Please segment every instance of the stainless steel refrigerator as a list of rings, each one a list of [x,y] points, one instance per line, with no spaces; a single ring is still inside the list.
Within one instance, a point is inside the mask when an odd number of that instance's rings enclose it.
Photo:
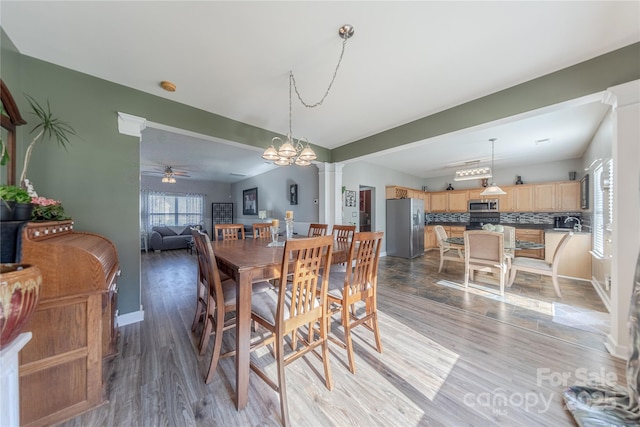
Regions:
[[[386,254],[389,256],[396,256],[406,258],[413,258],[424,254],[424,201],[420,199],[386,199]]]

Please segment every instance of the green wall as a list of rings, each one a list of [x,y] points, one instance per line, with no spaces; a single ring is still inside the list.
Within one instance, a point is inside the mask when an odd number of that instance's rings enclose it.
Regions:
[[[2,49],[0,59],[2,78],[11,90],[25,119],[29,122],[30,116],[23,92],[43,103],[49,100],[54,114],[72,125],[78,134],[67,151],[53,144],[38,143],[33,153],[28,175],[40,195],[61,200],[68,214],[74,218],[77,230],[94,232],[105,236],[114,242],[118,251],[122,272],[119,282],[119,313],[124,314],[140,310],[139,173],[139,138],[122,135],[117,131],[117,111],[146,118],[151,121],[262,148],[274,133],[219,116],[25,56],[20,55],[2,32]],[[635,44],[624,49],[592,60],[603,65],[597,68],[602,76],[587,79],[578,85],[557,86],[557,80],[551,75],[391,130],[331,151],[315,147],[321,161],[346,159],[490,120],[585,94],[605,90],[606,86],[640,78],[640,44]],[[17,174],[21,172],[22,155],[30,141],[31,126],[27,124],[18,129],[18,158]],[[580,65],[564,70],[563,81],[581,80],[586,69]]]

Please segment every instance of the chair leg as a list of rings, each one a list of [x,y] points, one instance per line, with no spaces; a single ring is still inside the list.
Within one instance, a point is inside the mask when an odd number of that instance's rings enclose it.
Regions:
[[[439,267],[438,272],[439,273],[440,273],[443,267],[444,259],[441,254]]]
[[[284,427],[290,426],[290,422],[288,412],[288,408],[286,390],[286,384],[284,371],[285,367],[284,358],[284,337],[277,337],[275,346],[276,351],[278,378],[278,387],[280,398],[280,404],[282,423]]]
[[[205,325],[203,329],[199,344],[199,355],[202,356],[206,351],[208,344],[209,338],[211,334],[213,326],[213,322],[211,318],[208,313],[205,316]]]
[[[499,280],[500,286],[500,295],[504,297],[505,283],[506,268],[502,267],[504,268],[500,268],[499,272],[500,278],[500,282]]]
[[[191,328],[191,332],[195,332],[198,324],[199,324],[203,314],[202,312],[204,307],[199,298],[198,299],[196,309],[194,317]]]
[[[354,358],[352,342],[350,324],[350,316],[349,307],[343,304],[342,315],[342,320],[345,342],[349,364],[349,369],[353,375],[356,373],[355,358]]]
[[[512,266],[511,268],[509,280],[507,286],[510,287],[511,287],[515,280],[518,270]]]
[[[465,288],[468,288],[469,276],[469,266],[467,265],[465,265],[465,269],[464,282]]]
[[[222,319],[218,318],[217,325],[222,325],[216,328],[214,343],[214,346],[212,351],[212,355],[205,381],[206,384],[209,384],[213,378],[216,370],[220,355],[222,342],[224,319],[224,313],[222,310],[218,310],[222,313]]]
[[[324,319],[320,319],[320,337],[323,341],[322,346],[322,357],[323,361],[325,378],[325,382],[327,389],[332,390],[333,388],[333,383],[331,374],[331,370],[329,358],[329,352],[328,337],[329,331],[330,317],[328,314]]]
[[[552,280],[555,291],[558,297],[562,298],[561,292],[559,286],[557,274],[552,274]]]
[[[374,335],[376,342],[377,351],[382,354],[382,345],[379,328],[377,313],[377,303],[375,297],[371,297],[371,302],[367,301],[367,307],[368,305],[367,313],[371,313],[371,322],[372,330],[374,331]]]

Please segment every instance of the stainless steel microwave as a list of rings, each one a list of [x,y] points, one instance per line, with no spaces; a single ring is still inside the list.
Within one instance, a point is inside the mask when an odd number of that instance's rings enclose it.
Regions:
[[[481,200],[468,200],[468,212],[499,212],[499,206],[498,199],[485,199]]]

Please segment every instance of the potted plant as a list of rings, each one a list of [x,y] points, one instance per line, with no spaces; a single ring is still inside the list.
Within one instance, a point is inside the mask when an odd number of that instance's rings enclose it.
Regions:
[[[31,202],[31,197],[26,189],[21,187],[3,184],[4,185],[0,185],[0,200],[2,200],[1,206],[2,210],[0,213],[2,215],[1,220],[12,220],[25,221],[31,219],[31,211],[32,207]]]
[[[52,139],[65,149],[69,143],[69,137],[76,134],[75,130],[67,123],[53,116],[50,110],[50,105],[47,100],[46,109],[41,106],[35,99],[28,95],[25,95],[29,103],[33,113],[37,118],[37,123],[31,131],[31,133],[38,132],[26,149],[23,167],[19,182],[26,186],[25,181],[27,177],[27,170],[34,145],[40,140]],[[37,196],[36,192],[32,192],[31,196]]]

